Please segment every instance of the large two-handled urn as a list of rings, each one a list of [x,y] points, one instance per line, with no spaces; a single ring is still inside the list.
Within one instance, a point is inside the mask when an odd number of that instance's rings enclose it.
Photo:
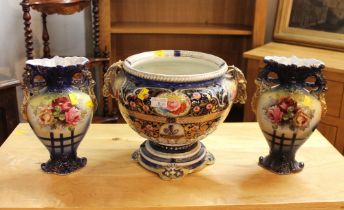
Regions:
[[[124,62],[120,61],[112,65],[108,70],[105,76],[104,87],[104,95],[113,97],[117,99],[120,112],[125,120],[138,134],[147,139],[132,156],[142,166],[148,170],[157,173],[164,180],[176,179],[214,163],[214,157],[200,141],[215,130],[218,125],[223,121],[230,111],[232,104],[237,102],[244,103],[246,98],[246,81],[241,71],[233,66],[228,66],[224,60],[213,55],[199,52],[176,50],[163,50],[146,52],[130,56]]]

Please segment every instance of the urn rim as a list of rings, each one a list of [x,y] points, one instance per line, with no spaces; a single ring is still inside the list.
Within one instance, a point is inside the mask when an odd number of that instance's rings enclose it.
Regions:
[[[197,82],[209,80],[221,77],[227,72],[228,66],[226,62],[221,58],[217,56],[211,54],[200,52],[195,51],[179,50],[158,50],[156,51],[150,51],[144,52],[130,56],[124,60],[123,66],[125,71],[130,74],[140,78],[157,81],[168,82],[180,83],[191,82]],[[166,58],[187,58],[201,60],[210,63],[217,67],[204,73],[188,74],[173,74],[155,73],[149,72],[135,68],[135,64],[140,61],[152,59],[163,59]]]
[[[264,62],[268,64],[276,64],[282,66],[296,67],[296,68],[301,70],[309,68],[312,68],[321,69],[325,67],[325,65],[323,61],[312,58],[302,58],[295,56],[286,57],[282,56],[265,56],[264,58]]]
[[[83,57],[74,56],[70,57],[65,57],[55,56],[51,58],[44,58],[27,60],[25,63],[27,64],[25,65],[37,66],[41,66],[45,68],[63,68],[67,67],[72,66],[86,65],[89,61],[87,58]]]

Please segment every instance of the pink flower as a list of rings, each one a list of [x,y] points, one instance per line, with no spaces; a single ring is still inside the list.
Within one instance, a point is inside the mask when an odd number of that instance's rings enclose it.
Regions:
[[[208,110],[212,109],[213,105],[211,104],[207,104],[206,106],[206,110],[207,108]]]
[[[153,126],[149,124],[145,126],[145,129],[151,131],[153,130]]]
[[[198,92],[194,92],[192,96],[193,99],[199,100],[201,98],[201,94]]]
[[[288,111],[288,108],[292,107],[293,112],[295,113],[297,108],[297,104],[296,101],[295,101],[289,96],[284,97],[280,98],[278,105],[281,108],[279,109],[285,113],[289,112]]]
[[[131,100],[130,105],[133,109],[134,108],[136,107],[136,103],[132,101]]]
[[[191,131],[195,132],[198,131],[199,131],[199,126],[195,125],[192,127],[191,126]]]
[[[142,106],[144,107],[142,107],[144,112],[149,112],[150,109],[149,106],[145,105]]]
[[[181,105],[180,101],[177,100],[172,98],[169,98],[167,102],[167,110],[171,112],[177,111],[180,107]]]
[[[200,107],[199,106],[195,106],[193,109],[194,112],[196,113],[200,111]]]
[[[54,108],[59,107],[63,113],[68,112],[69,109],[72,108],[72,105],[69,98],[67,97],[61,97],[57,98],[52,101],[52,105]]]
[[[273,106],[269,107],[267,111],[268,117],[271,121],[273,123],[278,123],[282,120],[283,114],[283,113],[278,106],[274,105],[276,106]]]
[[[65,113],[65,119],[67,123],[68,124],[72,125],[76,125],[79,120],[80,122],[81,117],[81,113],[77,108],[73,107],[69,110],[69,111]]]

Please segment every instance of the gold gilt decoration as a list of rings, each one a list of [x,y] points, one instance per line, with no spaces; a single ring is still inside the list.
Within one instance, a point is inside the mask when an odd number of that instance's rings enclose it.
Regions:
[[[106,73],[105,72],[104,78],[103,95],[105,97],[110,97],[115,98],[115,95],[112,88],[115,80],[119,71],[123,69],[123,63],[120,59],[119,61],[110,66]]]
[[[227,73],[231,74],[237,82],[238,86],[238,90],[237,95],[234,101],[234,103],[239,103],[244,104],[247,98],[246,87],[247,82],[242,71],[233,65],[228,67]]]

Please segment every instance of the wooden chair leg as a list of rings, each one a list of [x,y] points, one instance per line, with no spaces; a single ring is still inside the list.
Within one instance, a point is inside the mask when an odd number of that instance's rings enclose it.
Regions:
[[[45,58],[49,58],[51,57],[50,53],[49,40],[49,34],[47,28],[47,23],[46,18],[47,20],[47,14],[43,13],[42,14],[42,19],[43,31],[42,33],[43,47],[44,45],[43,50],[43,57]]]
[[[19,4],[21,4],[23,12],[24,26],[25,34],[25,39],[26,55],[27,59],[33,59],[33,38],[31,26],[31,22],[30,7],[29,0],[24,0]]]

